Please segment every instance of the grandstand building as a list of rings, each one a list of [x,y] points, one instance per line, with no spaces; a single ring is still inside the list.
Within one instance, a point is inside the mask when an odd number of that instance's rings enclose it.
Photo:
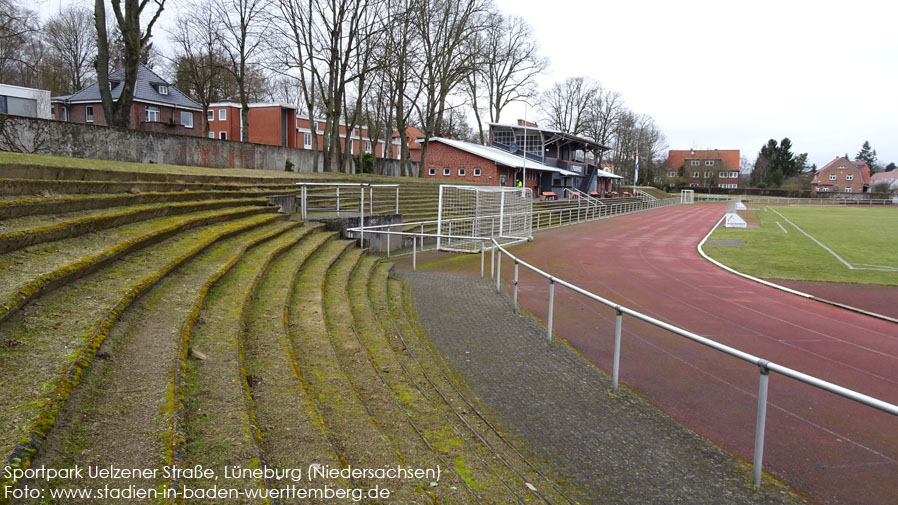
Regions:
[[[564,197],[571,191],[602,194],[611,190],[613,182],[621,177],[599,169],[594,162],[598,155],[609,148],[585,138],[574,136],[550,129],[540,128],[535,124],[519,120],[517,125],[490,123],[490,145],[486,146],[455,140],[436,137],[430,140],[424,171],[424,177],[486,184],[496,186],[516,186],[519,182],[533,191],[534,195],[548,195]]]

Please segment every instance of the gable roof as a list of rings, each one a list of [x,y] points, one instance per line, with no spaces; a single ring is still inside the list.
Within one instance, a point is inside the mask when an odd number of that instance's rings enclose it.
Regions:
[[[871,180],[870,170],[866,163],[859,160],[851,161],[844,157],[836,157],[835,159],[828,163],[817,171],[812,181],[812,184],[818,183],[823,175],[825,171],[844,165],[844,166],[856,169],[859,173],[865,185],[869,185]]]
[[[740,150],[721,150],[714,149],[710,150],[669,150],[667,170],[676,170],[684,166],[686,161],[695,159],[699,160],[716,159],[721,159],[725,169],[732,171],[736,171],[740,169]]]
[[[525,166],[525,158],[511,154],[503,150],[489,146],[485,146],[462,141],[438,137],[430,138],[430,142],[439,142],[511,168],[526,168],[530,170],[537,170],[553,172],[566,176],[581,176],[581,174],[563,169],[549,166],[528,159]],[[599,177],[616,178],[623,178],[601,170],[597,170]]]
[[[174,107],[175,108],[202,111],[202,106],[191,99],[141,63],[138,68],[138,75],[135,84],[133,101],[138,102]],[[98,83],[94,83],[68,96],[65,103],[97,103],[101,102]],[[112,99],[116,100],[120,97],[123,87],[122,82],[124,78],[124,68],[120,68],[110,73],[109,77],[110,83],[118,83],[111,89]],[[168,95],[162,95],[157,91],[160,84],[168,87]]]

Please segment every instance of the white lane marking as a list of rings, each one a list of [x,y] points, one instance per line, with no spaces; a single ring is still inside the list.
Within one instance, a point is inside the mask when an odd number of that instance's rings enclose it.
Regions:
[[[775,209],[770,209],[774,212],[781,217],[788,223],[800,232],[823,248],[827,251],[842,263],[849,269],[853,270],[856,268],[851,264],[849,263],[831,249],[809,234],[788,219]]]
[[[788,232],[781,224],[779,221],[776,221],[776,224],[780,227],[783,232],[783,233],[787,234]]]

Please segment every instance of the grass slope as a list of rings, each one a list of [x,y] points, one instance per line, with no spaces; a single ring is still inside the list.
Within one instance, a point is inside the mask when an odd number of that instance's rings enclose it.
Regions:
[[[705,245],[704,250],[711,257],[739,271],[761,278],[888,285],[898,285],[898,273],[863,269],[865,264],[898,267],[898,209],[887,207],[850,207],[778,206],[774,207],[759,207],[756,212],[761,227],[744,229],[718,229],[710,236],[712,240],[740,240],[746,242],[743,247]],[[850,269],[829,252],[793,227],[788,221],[793,223],[825,245],[857,269]]]

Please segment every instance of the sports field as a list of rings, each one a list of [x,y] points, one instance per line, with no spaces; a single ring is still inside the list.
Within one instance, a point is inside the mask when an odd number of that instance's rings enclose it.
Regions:
[[[749,223],[756,221],[760,226],[746,229],[718,228],[703,249],[711,257],[741,272],[761,278],[888,285],[898,285],[898,208],[888,207],[758,206],[741,212]]]

